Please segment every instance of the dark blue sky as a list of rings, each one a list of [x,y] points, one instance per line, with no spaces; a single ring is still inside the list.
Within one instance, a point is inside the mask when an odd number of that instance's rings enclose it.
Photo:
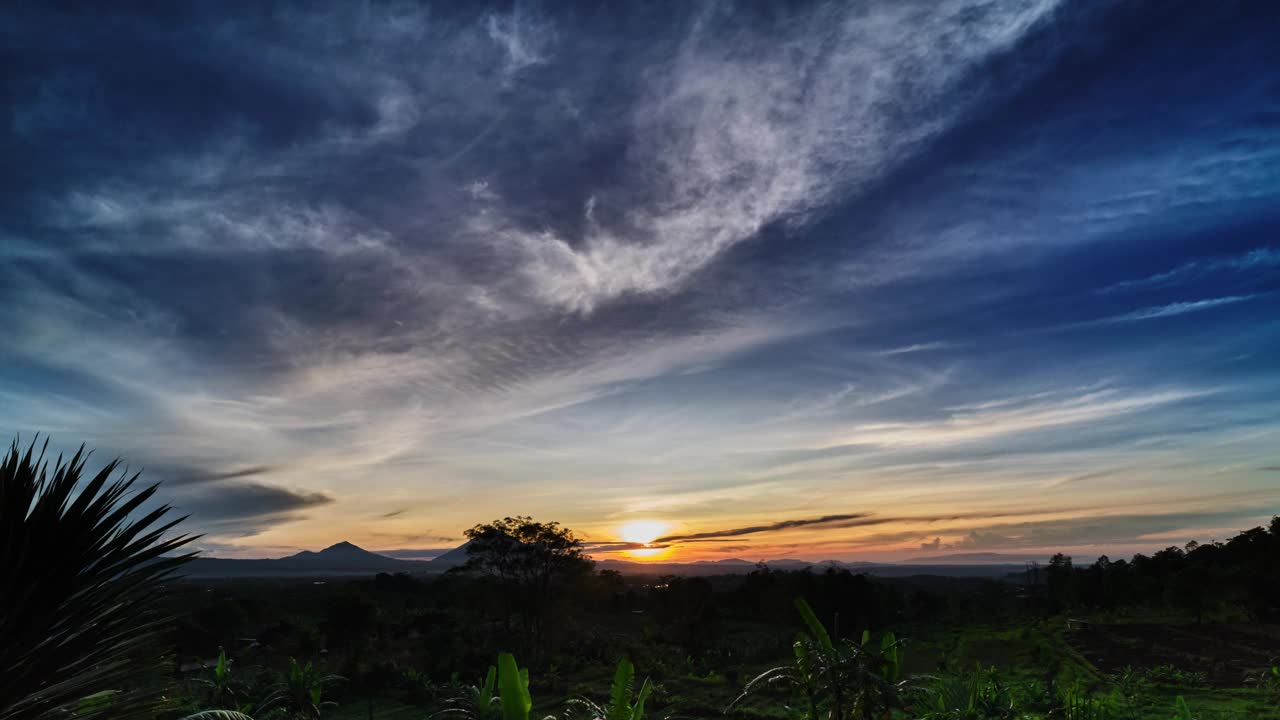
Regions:
[[[677,543],[675,556],[891,558],[945,550],[1123,552],[1228,535],[1280,511],[1280,12],[1269,2],[946,2],[505,5],[385,3],[160,4],[149,10],[52,3],[0,9],[0,101],[5,105],[0,182],[0,430],[120,455],[166,487],[216,554],[266,554],[347,539],[378,549],[448,546],[472,523],[516,512],[564,522],[605,543],[640,519],[667,534],[709,536]]]

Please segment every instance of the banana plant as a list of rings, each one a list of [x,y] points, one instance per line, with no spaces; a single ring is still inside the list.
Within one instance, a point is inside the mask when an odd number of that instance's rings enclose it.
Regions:
[[[726,709],[727,714],[749,696],[766,688],[777,686],[800,691],[805,703],[804,716],[807,720],[819,720],[819,698],[823,691],[823,671],[816,657],[820,649],[810,637],[800,634],[793,644],[793,660],[791,664],[769,669],[753,678],[744,686],[743,690],[730,704]]]
[[[210,703],[217,709],[225,709],[240,710],[234,689],[231,683],[230,663],[224,649],[220,647],[212,679],[199,678],[194,680],[195,684],[202,685],[210,690]]]
[[[453,716],[471,720],[489,720],[500,716],[502,712],[501,700],[497,693],[497,667],[490,665],[486,676],[480,685],[463,687],[461,695],[449,699],[450,707],[435,714],[435,716]]]
[[[890,633],[886,633],[878,649],[871,641],[869,633],[864,633],[861,643],[846,642],[837,646],[810,606],[800,597],[794,603],[808,631],[799,635],[793,647],[794,663],[768,670],[749,681],[743,691],[729,706],[730,710],[750,694],[766,687],[778,686],[800,691],[805,701],[804,713],[807,720],[821,720],[820,715],[825,707],[829,720],[873,720],[883,717],[901,704],[901,694],[908,682],[901,679],[901,660],[898,640]]]
[[[499,697],[503,720],[528,720],[532,705],[531,697],[528,689],[529,681],[528,670],[519,668],[513,655],[505,652],[499,654],[497,670],[497,679],[499,690]]]
[[[1015,702],[1005,686],[1001,684],[994,669],[985,670],[978,668],[974,673],[961,675],[946,675],[931,679],[928,685],[918,689],[920,720],[977,720],[981,718],[1000,718],[1013,717],[1015,713]]]
[[[259,704],[259,712],[283,704],[299,715],[314,720],[321,719],[323,708],[337,705],[333,702],[323,700],[323,691],[326,686],[346,679],[334,674],[322,675],[309,661],[304,665],[299,664],[296,659],[291,657],[289,672],[284,683]]]
[[[602,706],[586,698],[576,698],[569,701],[571,710],[575,709],[586,714],[592,720],[643,720],[645,713],[645,703],[652,689],[649,679],[644,680],[632,699],[634,689],[635,673],[634,664],[626,657],[619,661],[611,687],[610,697],[607,706]]]

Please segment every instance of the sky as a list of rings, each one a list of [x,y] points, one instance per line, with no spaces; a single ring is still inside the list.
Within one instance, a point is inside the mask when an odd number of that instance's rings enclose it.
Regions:
[[[20,4],[0,8],[0,324],[0,434],[49,440],[51,452],[87,444],[97,464],[118,455],[183,513],[207,555],[272,557],[342,541],[407,556],[457,545],[470,525],[517,513],[568,525],[599,558],[889,560],[961,553],[1120,555],[1230,536],[1280,513],[1280,26],[1270,2],[883,1],[827,3],[520,3]]]

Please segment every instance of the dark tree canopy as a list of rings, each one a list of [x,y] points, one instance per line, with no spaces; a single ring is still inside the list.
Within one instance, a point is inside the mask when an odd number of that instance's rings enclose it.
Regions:
[[[591,569],[592,562],[583,554],[582,543],[570,529],[560,526],[558,522],[540,523],[527,516],[515,516],[477,525],[464,532],[469,541],[466,547],[468,558],[465,569],[491,575],[503,581],[524,585],[531,589],[543,589],[558,578]]]
[[[581,541],[571,531],[555,522],[540,523],[527,516],[515,516],[477,525],[466,531],[468,562],[458,570],[483,575],[499,585],[504,626],[511,630],[513,617],[519,617],[525,640],[534,651],[538,650],[537,639],[542,636],[547,617],[553,609],[553,600],[562,586],[592,573],[593,562],[584,555]]]

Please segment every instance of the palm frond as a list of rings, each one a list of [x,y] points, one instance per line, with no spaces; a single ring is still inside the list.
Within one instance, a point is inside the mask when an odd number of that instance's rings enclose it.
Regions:
[[[0,595],[0,668],[0,720],[34,720],[76,708],[80,717],[152,717],[154,698],[130,687],[140,674],[161,669],[160,635],[168,619],[155,615],[153,600],[165,581],[194,554],[173,555],[195,537],[169,534],[183,518],[164,522],[171,508],[166,504],[144,512],[159,486],[134,489],[139,475],[120,471],[119,461],[112,461],[86,481],[83,472],[89,456],[83,446],[66,461],[60,456],[50,464],[46,458],[47,440],[38,451],[35,441],[22,450],[14,440],[0,466],[0,586],[7,590]],[[104,691],[115,691],[110,702],[84,708],[80,701]]]

